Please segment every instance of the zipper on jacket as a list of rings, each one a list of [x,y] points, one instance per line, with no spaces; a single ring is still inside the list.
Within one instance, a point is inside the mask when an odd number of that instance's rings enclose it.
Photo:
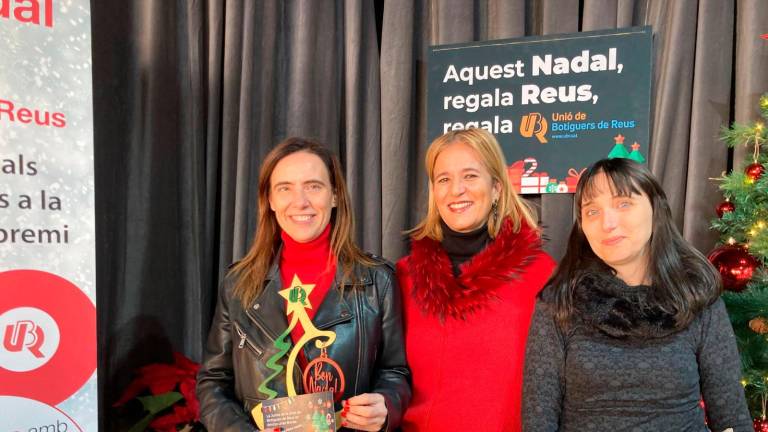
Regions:
[[[257,347],[247,339],[247,337],[245,333],[237,322],[233,322],[235,328],[237,332],[240,339],[238,346],[239,349],[243,349],[246,344],[260,357],[263,355],[263,351]]]
[[[276,337],[271,334],[264,326],[259,323],[258,319],[251,315],[248,309],[247,311],[246,309],[245,313],[248,318],[270,339],[270,341],[274,343],[276,339]]]
[[[259,322],[257,318],[250,314],[250,308],[245,311],[246,315],[254,325],[260,329],[270,340],[274,344],[276,338]],[[303,393],[303,386],[302,371],[297,366],[293,371],[294,381],[294,385],[297,387],[296,390],[299,394]],[[293,347],[293,342],[288,335],[288,339],[290,342]],[[246,343],[252,346],[250,342],[246,338]],[[240,331],[238,327],[238,332]]]

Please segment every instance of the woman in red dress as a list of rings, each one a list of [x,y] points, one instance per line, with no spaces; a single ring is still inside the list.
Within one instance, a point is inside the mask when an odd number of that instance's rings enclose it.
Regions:
[[[503,154],[494,136],[481,128],[450,132],[433,141],[426,154],[426,169],[429,179],[429,200],[427,217],[411,231],[411,253],[397,263],[397,273],[403,292],[407,359],[412,371],[413,397],[401,425],[404,431],[445,431],[450,430],[519,431],[523,362],[527,334],[536,296],[552,272],[555,263],[541,248],[541,237],[531,210],[514,192],[507,176]]]

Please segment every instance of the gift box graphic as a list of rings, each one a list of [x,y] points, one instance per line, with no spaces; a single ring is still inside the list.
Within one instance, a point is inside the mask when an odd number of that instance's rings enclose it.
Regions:
[[[520,193],[521,181],[522,176],[525,170],[524,165],[524,161],[520,160],[513,163],[507,167],[507,174],[509,178],[512,188],[518,193]]]
[[[533,157],[528,157],[524,159],[515,161],[507,167],[507,174],[514,190],[520,194],[568,193],[574,193],[579,180],[586,168],[583,168],[579,171],[573,168],[568,169],[566,180],[558,179],[549,175],[548,172],[536,172],[538,165],[537,159]]]
[[[534,173],[538,166],[538,161],[534,158],[530,157],[523,160],[524,166],[526,168],[520,179],[521,184],[520,193],[525,194],[532,194],[547,193],[546,189],[549,182],[549,176],[546,172]]]
[[[567,192],[574,193],[579,180],[581,176],[584,172],[586,168],[581,169],[581,171],[577,171],[573,168],[568,169],[568,177],[566,178]]]
[[[549,175],[545,172],[540,173],[534,173],[527,177],[523,177],[521,180],[521,194],[532,194],[547,193],[546,189],[549,182]]]

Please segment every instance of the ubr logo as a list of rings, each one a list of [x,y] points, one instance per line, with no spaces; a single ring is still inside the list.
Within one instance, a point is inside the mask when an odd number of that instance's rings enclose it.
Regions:
[[[18,321],[13,325],[8,325],[5,332],[4,345],[5,349],[12,352],[20,352],[25,346],[35,357],[40,358],[45,357],[40,348],[44,341],[44,331],[33,322],[29,321]],[[28,342],[24,339],[26,334],[32,337],[32,341]]]
[[[531,113],[523,116],[520,125],[520,134],[524,137],[529,138],[535,135],[541,144],[548,142],[546,138],[546,133],[548,129],[548,121],[539,113]]]
[[[60,335],[58,326],[53,318],[48,313],[33,307],[19,307],[0,314],[0,327],[3,331],[3,344],[0,350],[0,367],[17,372],[24,372],[36,369],[48,362],[54,355],[59,344]]]
[[[52,406],[58,405],[79,390],[93,375],[96,365],[96,310],[94,304],[82,290],[67,280],[51,273],[33,270],[14,270],[0,273],[0,336],[3,340],[0,350],[0,394],[37,400]],[[4,426],[6,411],[1,410],[0,426]]]

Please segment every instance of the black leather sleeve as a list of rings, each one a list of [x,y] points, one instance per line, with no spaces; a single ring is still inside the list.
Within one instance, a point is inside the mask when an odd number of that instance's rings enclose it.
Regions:
[[[382,340],[377,361],[373,388],[373,392],[382,394],[385,398],[388,414],[385,430],[389,431],[396,430],[400,425],[402,418],[411,398],[410,371],[407,365],[404,340],[401,295],[394,273],[390,266],[381,266],[375,273],[375,284],[379,288],[380,302],[382,314]]]
[[[232,351],[233,345],[229,312],[229,307],[232,300],[232,279],[226,278],[219,288],[219,296],[216,308],[204,353],[204,358],[197,379],[197,394],[200,405],[200,420],[209,431],[222,432],[258,431],[235,396],[234,375],[232,360]]]

